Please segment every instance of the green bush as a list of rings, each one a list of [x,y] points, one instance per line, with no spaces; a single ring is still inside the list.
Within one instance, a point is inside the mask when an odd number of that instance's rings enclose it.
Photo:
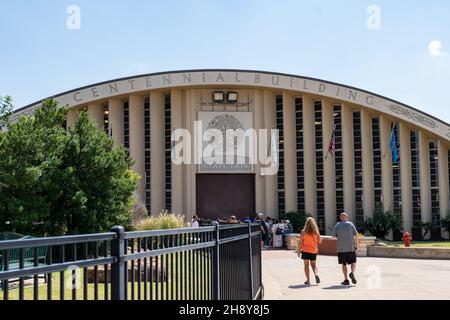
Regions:
[[[401,214],[388,211],[384,211],[380,209],[379,211],[375,212],[373,218],[367,217],[364,222],[364,227],[366,231],[368,231],[371,235],[381,239],[385,239],[390,230],[398,229],[402,227],[402,218]]]
[[[450,232],[450,214],[447,214],[447,216],[445,218],[441,219],[441,225],[444,229],[445,231]]]
[[[296,233],[300,233],[303,228],[307,218],[312,216],[310,214],[303,211],[300,211],[296,212],[288,212],[281,218],[285,220],[289,220],[293,227],[293,232]]]
[[[134,228],[139,231],[150,230],[175,229],[186,227],[187,225],[185,221],[185,216],[178,214],[171,214],[167,212],[161,212],[159,216],[154,216],[143,219],[136,223]]]

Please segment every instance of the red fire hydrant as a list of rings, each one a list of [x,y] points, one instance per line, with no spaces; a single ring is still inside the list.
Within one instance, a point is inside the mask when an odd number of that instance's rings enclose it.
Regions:
[[[405,231],[403,234],[402,238],[404,242],[405,247],[410,247],[410,242],[411,244],[412,237],[409,232]]]

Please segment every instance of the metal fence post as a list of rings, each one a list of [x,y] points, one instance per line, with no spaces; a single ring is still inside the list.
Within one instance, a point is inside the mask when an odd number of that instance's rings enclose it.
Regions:
[[[213,294],[212,299],[215,300],[220,300],[220,259],[219,244],[220,238],[219,227],[219,223],[217,222],[213,222],[213,226],[214,224],[216,229],[215,232],[215,245],[213,249],[213,272],[212,279],[213,283],[212,284]]]
[[[254,296],[253,276],[253,259],[252,240],[252,232],[251,227],[252,225],[250,221],[248,223],[248,244],[249,248],[248,252],[249,256],[249,269],[250,293],[250,300],[253,300]]]
[[[111,300],[125,300],[125,266],[124,257],[125,253],[124,242],[124,235],[125,231],[123,227],[119,226],[115,226],[110,231],[116,233],[115,239],[111,241],[111,255],[117,259],[116,263],[111,264]]]

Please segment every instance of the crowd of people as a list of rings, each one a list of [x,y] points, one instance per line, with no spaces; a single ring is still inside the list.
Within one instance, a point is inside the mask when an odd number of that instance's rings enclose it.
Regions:
[[[292,233],[293,229],[292,225],[289,220],[280,220],[269,217],[264,218],[264,214],[258,213],[256,216],[255,221],[259,222],[261,223],[262,241],[262,245],[263,249],[274,248],[281,248],[283,245],[283,240],[282,238],[284,234]]]
[[[218,220],[220,224],[220,222],[230,224],[238,224],[242,222],[261,222],[262,242],[262,248],[267,249],[271,247],[274,248],[281,248],[283,244],[282,235],[293,232],[293,227],[289,220],[284,221],[269,217],[264,217],[264,213],[259,213],[253,218],[247,218],[242,221],[238,220],[234,214],[227,219]],[[201,220],[197,214],[194,215],[191,221],[191,227],[199,227],[201,223]]]

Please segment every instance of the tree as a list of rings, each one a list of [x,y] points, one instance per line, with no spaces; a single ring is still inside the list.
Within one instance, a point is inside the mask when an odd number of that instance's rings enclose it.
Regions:
[[[5,129],[6,129],[9,124],[9,118],[13,112],[13,106],[12,99],[9,95],[4,97],[0,96],[0,132]]]
[[[300,212],[289,212],[285,213],[284,218],[285,219],[289,220],[293,227],[294,232],[301,232],[308,217],[311,217],[311,215],[303,211],[298,211]]]
[[[67,109],[58,105],[54,100],[43,101],[42,107],[37,109],[34,116],[20,118],[17,123],[11,124],[0,143],[0,179],[9,187],[0,189],[0,230],[4,228],[6,221],[10,221],[13,229],[17,232],[28,234],[46,234],[55,235],[68,233],[72,234],[107,231],[114,224],[128,224],[130,219],[129,209],[133,203],[133,193],[136,187],[138,178],[131,170],[132,161],[122,147],[114,148],[113,142],[103,131],[99,130],[85,112],[81,113],[75,127],[67,131],[64,126]],[[43,222],[40,231],[33,226],[35,222]]]
[[[66,213],[64,224],[71,232],[84,233],[96,231],[105,231],[115,224],[120,224],[126,226],[130,223],[130,209],[134,203],[133,193],[136,188],[139,177],[130,169],[133,163],[122,146],[114,150],[112,141],[104,132],[99,131],[86,112],[82,112],[74,128],[69,130],[69,138],[64,150],[63,161],[64,170],[55,180],[62,177],[65,187],[64,192],[54,206],[53,213],[57,215],[62,212]]]

